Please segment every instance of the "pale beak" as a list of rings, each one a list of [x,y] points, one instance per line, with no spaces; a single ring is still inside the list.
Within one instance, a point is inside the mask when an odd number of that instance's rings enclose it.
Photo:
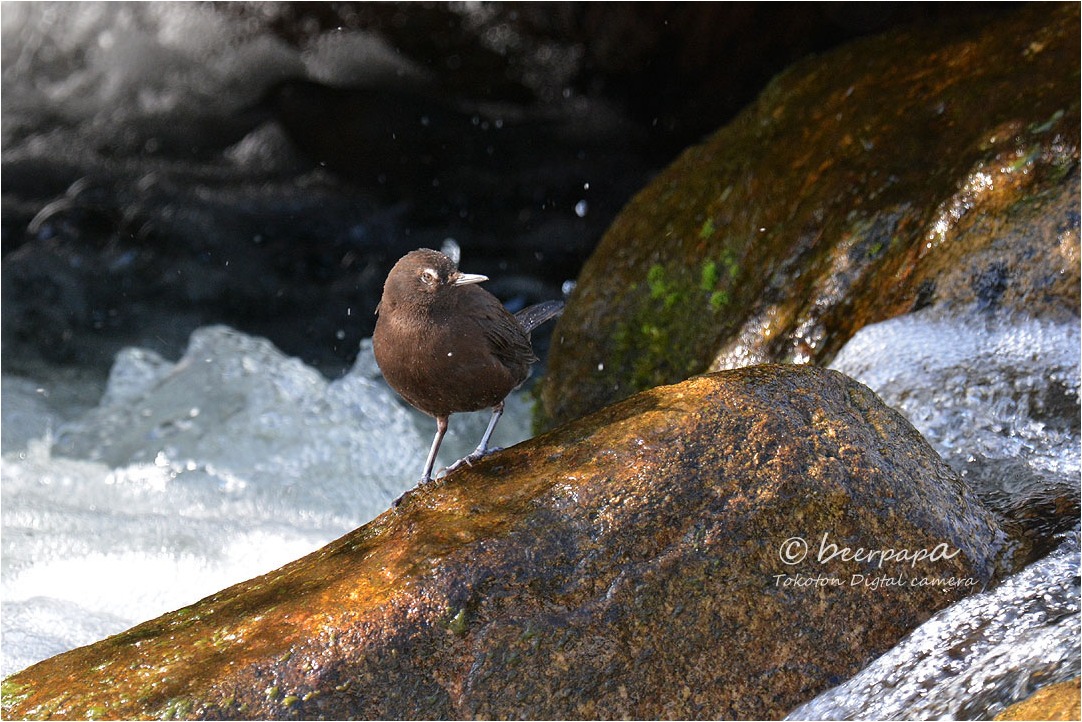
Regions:
[[[459,272],[454,275],[453,285],[458,286],[483,282],[489,280],[487,276],[476,274],[468,274]]]

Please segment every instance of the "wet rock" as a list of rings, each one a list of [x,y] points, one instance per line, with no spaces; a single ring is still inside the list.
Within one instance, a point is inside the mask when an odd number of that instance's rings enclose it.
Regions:
[[[991,517],[905,420],[862,386],[834,371],[796,366],[762,366],[718,373],[648,391],[488,459],[408,496],[401,506],[303,559],[109,639],[44,661],[5,680],[3,702],[8,717],[381,718],[756,718],[775,717],[852,674],[942,607],[982,587],[994,574],[1005,539]]]
[[[689,149],[621,212],[584,268],[556,332],[542,397],[546,418],[558,424],[645,388],[701,372],[772,360],[826,363],[860,327],[931,305],[984,315],[1018,312],[1054,319],[1075,318],[1079,304],[1078,126],[1078,7],[1074,5],[1026,6],[1011,17],[962,35],[922,29],[861,41],[824,56],[803,61],[776,79],[752,106],[702,144]]]
[[[1043,687],[1025,700],[1014,705],[995,717],[996,720],[1074,720],[1082,717],[1082,707],[1080,707],[1080,678],[1076,677],[1072,680]]]

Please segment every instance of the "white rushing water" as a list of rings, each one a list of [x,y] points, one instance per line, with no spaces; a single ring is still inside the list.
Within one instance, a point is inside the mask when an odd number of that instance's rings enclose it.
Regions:
[[[418,478],[436,424],[403,405],[380,379],[367,341],[349,375],[332,382],[267,343],[220,326],[193,333],[187,353],[174,365],[149,352],[132,349],[119,356],[100,404],[66,423],[40,399],[49,389],[22,379],[6,378],[3,387],[2,549],[3,675],[75,646],[92,642],[293,560],[375,517]],[[488,421],[488,412],[455,415],[439,459],[445,464],[473,449]],[[529,435],[529,405],[520,394],[512,396],[493,441],[507,447]],[[41,437],[19,436],[21,427]]]
[[[1079,618],[1079,537],[1073,534],[1053,554],[1007,579],[993,590],[968,597],[937,614],[852,679],[792,711],[786,719],[988,719],[1013,702],[1028,696],[1038,686],[1073,679],[1082,663],[1078,642]]]
[[[1022,461],[1036,477],[1075,485],[1080,474],[1079,419],[1080,327],[1078,322],[1060,323],[1023,317],[1006,320],[942,318],[932,310],[903,316],[861,329],[830,365],[872,388],[887,404],[901,411],[952,467],[964,474],[974,465],[1007,460]]]
[[[421,73],[374,34],[356,30],[316,34],[300,47],[292,47],[274,32],[275,23],[291,18],[291,9],[281,3],[238,3],[236,13],[223,13],[203,3],[38,2],[2,4],[3,65],[6,99],[4,132],[6,136],[24,122],[57,123],[60,133],[76,129],[86,139],[120,148],[128,144],[163,144],[175,138],[192,144],[210,129],[193,124],[210,114],[234,111],[256,100],[261,91],[277,79],[299,76],[343,84],[360,83],[374,76],[408,77]],[[72,150],[66,143],[56,147]]]

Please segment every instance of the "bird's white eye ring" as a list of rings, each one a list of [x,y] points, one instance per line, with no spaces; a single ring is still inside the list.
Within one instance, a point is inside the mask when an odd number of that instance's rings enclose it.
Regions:
[[[438,281],[438,273],[434,269],[427,268],[422,271],[420,278],[424,284],[432,286]]]

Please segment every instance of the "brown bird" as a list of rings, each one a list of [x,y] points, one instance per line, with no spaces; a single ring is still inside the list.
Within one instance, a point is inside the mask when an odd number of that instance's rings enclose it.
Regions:
[[[389,272],[376,312],[378,316],[372,340],[375,358],[388,384],[413,406],[436,419],[437,427],[420,482],[430,482],[436,457],[452,413],[492,408],[492,417],[476,450],[450,466],[447,471],[472,462],[489,453],[488,443],[502,413],[506,396],[525,381],[536,358],[530,343],[530,331],[562,312],[563,302],[551,301],[531,306],[512,315],[496,297],[476,284],[488,280],[484,275],[462,273],[445,253],[421,248],[404,255]]]

